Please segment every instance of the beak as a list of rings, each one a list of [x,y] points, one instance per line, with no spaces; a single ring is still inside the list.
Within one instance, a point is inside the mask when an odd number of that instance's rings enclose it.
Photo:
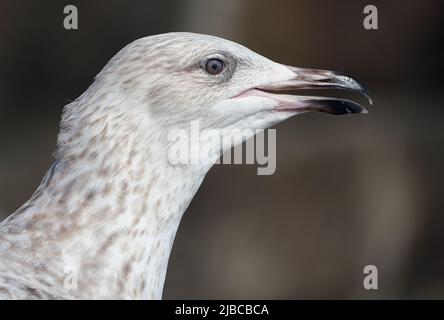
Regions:
[[[279,102],[275,110],[282,111],[295,111],[299,113],[311,111],[317,111],[337,115],[341,115],[351,113],[367,113],[367,110],[359,103],[349,100],[344,99],[314,96],[305,96],[285,94],[278,94],[279,91],[306,89],[336,89],[349,91],[358,93],[366,97],[370,105],[372,105],[372,101],[366,88],[356,80],[344,74],[332,71],[324,70],[309,69],[287,66],[295,76],[287,80],[256,87],[257,92],[255,94],[272,98]]]

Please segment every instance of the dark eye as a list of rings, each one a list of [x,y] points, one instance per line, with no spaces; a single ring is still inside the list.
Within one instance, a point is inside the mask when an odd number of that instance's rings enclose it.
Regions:
[[[225,66],[224,62],[222,60],[213,58],[206,61],[205,69],[209,74],[213,74],[213,75],[221,73],[224,70]]]

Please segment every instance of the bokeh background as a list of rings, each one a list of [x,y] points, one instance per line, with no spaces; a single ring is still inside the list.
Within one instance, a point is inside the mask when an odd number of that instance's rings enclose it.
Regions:
[[[355,76],[369,87],[375,103],[367,116],[335,117],[322,114],[309,114],[297,117],[277,126],[277,172],[271,176],[257,176],[255,165],[219,165],[212,169],[182,220],[170,261],[164,298],[278,298],[282,299],[333,298],[444,298],[444,206],[443,181],[443,47],[444,13],[442,0],[428,0],[401,2],[397,1],[242,0],[84,1],[48,1],[0,0],[0,217],[5,217],[19,207],[35,190],[46,170],[51,164],[62,107],[82,93],[105,64],[120,48],[139,37],[171,31],[189,31],[216,35],[239,42],[276,61],[296,66],[339,70]],[[368,31],[363,28],[363,9],[366,4],[375,4],[379,12],[379,31]],[[379,272],[379,290],[368,291],[363,288],[363,267],[369,264],[377,265]],[[68,31],[63,28],[63,6],[75,4],[79,11],[79,30]]]

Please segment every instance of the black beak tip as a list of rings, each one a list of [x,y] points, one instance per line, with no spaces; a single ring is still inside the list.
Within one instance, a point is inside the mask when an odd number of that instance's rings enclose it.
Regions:
[[[373,101],[370,95],[370,93],[368,89],[364,87],[363,86],[364,91],[363,89],[362,93],[368,101],[369,105],[372,106],[373,106]]]
[[[366,86],[365,86],[360,82],[353,78],[341,72],[338,72],[334,71],[333,73],[337,78],[344,88],[352,91],[356,91],[363,95],[368,101],[371,107],[372,105],[373,107],[373,101],[370,95],[370,93]]]
[[[343,100],[345,101],[341,101],[346,112],[348,113],[353,114],[364,114],[368,113],[368,110],[360,104],[347,100]]]
[[[338,100],[334,99],[328,99],[321,102],[322,107],[318,110],[320,111],[334,115],[359,114],[364,114],[368,113],[367,109],[358,103],[349,100],[339,99]]]

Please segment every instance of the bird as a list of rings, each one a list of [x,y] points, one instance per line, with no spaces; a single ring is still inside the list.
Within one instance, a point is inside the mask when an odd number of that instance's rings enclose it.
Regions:
[[[0,223],[0,299],[161,299],[171,249],[182,217],[210,168],[225,150],[210,138],[207,143],[210,148],[206,161],[190,164],[172,164],[168,155],[173,142],[169,138],[170,130],[187,129],[191,121],[199,121],[200,128],[218,130],[236,128],[264,130],[296,115],[314,111],[337,115],[367,113],[366,108],[361,103],[339,98],[293,94],[300,89],[334,89],[352,91],[370,99],[368,90],[354,78],[339,72],[295,67],[275,62],[235,42],[210,35],[182,32],[172,32],[144,37],[131,42],[110,59],[83,94],[63,108],[54,161],[35,192],[25,204]]]

